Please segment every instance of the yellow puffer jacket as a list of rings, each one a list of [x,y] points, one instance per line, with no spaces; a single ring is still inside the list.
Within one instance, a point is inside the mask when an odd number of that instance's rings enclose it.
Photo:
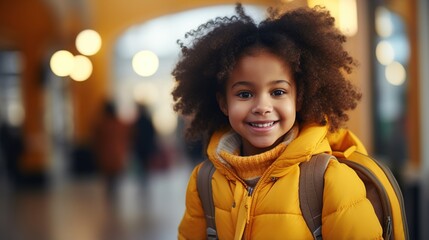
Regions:
[[[298,163],[310,160],[312,155],[324,152],[332,153],[330,144],[341,146],[349,146],[361,152],[367,152],[359,140],[352,134],[341,134],[342,138],[337,137],[328,139],[327,127],[321,126],[305,126],[300,132],[297,138],[292,141],[262,176],[250,195],[245,183],[220,161],[217,152],[217,147],[225,132],[215,133],[212,137],[207,151],[209,158],[217,169],[213,176],[212,182],[216,224],[219,239],[312,239],[312,235],[305,222],[300,209],[298,191],[300,169]],[[365,195],[365,186],[352,169],[336,161],[331,161],[326,171],[322,216],[322,235],[324,239],[382,239],[382,229],[371,204]],[[179,228],[179,239],[206,239],[206,223],[200,199],[197,191],[196,182],[199,165],[193,170],[188,186],[186,197],[186,210]],[[338,142],[332,143],[332,139]]]

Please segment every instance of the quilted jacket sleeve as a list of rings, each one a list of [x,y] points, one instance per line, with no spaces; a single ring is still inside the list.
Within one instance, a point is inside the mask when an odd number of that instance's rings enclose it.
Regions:
[[[347,166],[336,161],[331,161],[325,173],[325,182],[323,202],[322,221],[322,235],[324,239],[382,239],[382,228],[378,220],[371,202],[366,197],[366,193],[364,184],[353,170]]]
[[[193,171],[190,178],[187,189],[186,196],[186,207],[184,215],[179,226],[178,233],[178,239],[206,239],[206,223],[203,210],[200,199],[198,194],[196,181],[197,179],[197,175],[200,165],[198,165]]]

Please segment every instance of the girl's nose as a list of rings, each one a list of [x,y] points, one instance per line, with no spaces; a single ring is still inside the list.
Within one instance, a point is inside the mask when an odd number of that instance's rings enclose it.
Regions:
[[[273,109],[273,107],[270,100],[266,97],[260,97],[256,99],[255,104],[252,110],[252,113],[257,114],[264,115],[268,113],[271,113]]]

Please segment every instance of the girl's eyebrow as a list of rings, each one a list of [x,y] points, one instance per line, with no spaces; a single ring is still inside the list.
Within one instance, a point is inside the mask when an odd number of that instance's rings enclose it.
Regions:
[[[237,82],[236,82],[230,87],[233,88],[240,86],[252,86],[253,84],[249,82],[245,81],[239,81]]]
[[[275,80],[271,82],[270,85],[274,85],[278,84],[285,83],[291,86],[292,85],[290,81],[286,80]]]
[[[250,82],[246,81],[237,81],[239,82],[235,82],[231,87],[232,88],[234,88],[238,86],[250,86],[254,85]],[[291,82],[287,80],[274,80],[269,83],[271,85],[283,84],[284,83],[290,86],[292,86]]]

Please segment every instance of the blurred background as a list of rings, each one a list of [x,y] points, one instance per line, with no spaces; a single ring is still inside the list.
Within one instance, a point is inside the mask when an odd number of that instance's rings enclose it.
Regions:
[[[131,0],[0,0],[0,239],[77,239],[84,240],[107,239],[176,239],[177,228],[184,210],[185,192],[190,170],[203,158],[200,142],[186,142],[182,135],[188,121],[173,113],[170,93],[175,83],[170,74],[180,51],[176,41],[183,38],[186,32],[215,17],[233,14],[235,1],[219,0],[163,0],[153,1]],[[424,0],[319,0],[251,0],[242,2],[247,12],[257,20],[264,18],[266,7],[281,5],[286,9],[304,6],[324,5],[336,19],[336,25],[349,37],[345,47],[360,62],[351,79],[365,94],[358,108],[351,113],[348,125],[362,140],[373,156],[390,166],[403,190],[411,239],[429,239],[429,129],[426,125],[429,121],[429,47],[429,3]]]

